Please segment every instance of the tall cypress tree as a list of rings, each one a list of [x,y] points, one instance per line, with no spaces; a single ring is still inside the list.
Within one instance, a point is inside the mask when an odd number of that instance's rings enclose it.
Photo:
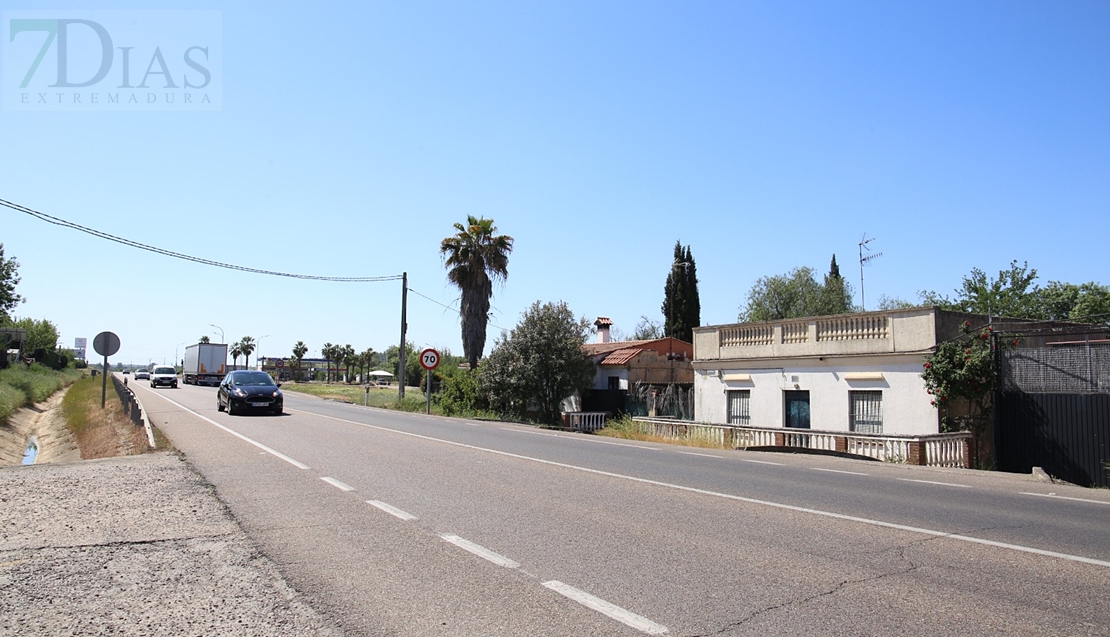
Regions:
[[[696,265],[689,246],[683,247],[680,241],[676,241],[673,261],[665,285],[665,293],[662,309],[664,317],[664,335],[686,341],[692,342],[692,329],[700,325],[700,301],[697,286]]]
[[[820,306],[818,310],[818,315],[830,315],[848,313],[852,311],[852,294],[850,286],[842,277],[834,254],[831,261],[829,273],[825,276],[821,294]]]

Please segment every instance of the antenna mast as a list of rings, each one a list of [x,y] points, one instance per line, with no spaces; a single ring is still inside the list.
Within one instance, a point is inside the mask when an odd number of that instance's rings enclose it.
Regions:
[[[875,259],[882,256],[881,252],[864,255],[864,250],[871,251],[867,244],[875,240],[872,238],[868,239],[865,232],[859,243],[860,276],[861,280],[860,290],[861,294],[861,310],[866,311],[865,297],[864,292],[864,274],[863,269],[866,264]]]

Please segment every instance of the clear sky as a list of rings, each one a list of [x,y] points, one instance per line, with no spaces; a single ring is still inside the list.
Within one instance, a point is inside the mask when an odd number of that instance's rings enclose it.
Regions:
[[[702,324],[734,323],[754,281],[806,265],[823,275],[834,253],[859,302],[859,243],[865,232],[879,257],[864,270],[867,307],[874,310],[881,294],[913,301],[921,289],[950,293],[975,266],[994,275],[1016,258],[1039,270],[1041,282],[1110,282],[1110,1],[768,2],[359,2],[331,4],[213,1],[222,41],[207,44],[220,65],[218,111],[0,111],[0,198],[100,231],[163,249],[245,267],[325,277],[409,275],[409,339],[462,354],[456,290],[448,284],[437,247],[468,214],[490,217],[516,241],[505,286],[495,288],[487,348],[533,301],[565,301],[577,316],[608,316],[628,334],[643,314],[658,321],[675,241],[690,246],[698,267]],[[201,336],[260,339],[263,355],[287,355],[298,339],[316,356],[325,342],[382,350],[399,341],[401,283],[312,282],[219,269],[141,251],[0,208],[0,244],[20,262],[20,317],[48,318],[58,326],[65,346],[108,329],[120,335],[123,347],[112,362],[168,362]],[[8,0],[2,10],[99,10],[99,3]],[[157,3],[115,2],[110,9],[161,10]],[[132,66],[145,68],[150,56],[136,48]],[[19,82],[4,76],[5,105]],[[42,64],[52,77],[57,46]],[[2,44],[13,46],[5,19]]]

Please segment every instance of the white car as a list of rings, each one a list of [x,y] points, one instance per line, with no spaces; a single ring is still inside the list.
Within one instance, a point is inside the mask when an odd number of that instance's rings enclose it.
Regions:
[[[134,377],[136,380],[145,379],[149,380],[150,374],[148,370],[142,369],[138,369],[134,371]]]
[[[178,388],[178,376],[175,368],[171,366],[155,366],[149,377],[150,385],[152,388],[164,385],[173,388]]]

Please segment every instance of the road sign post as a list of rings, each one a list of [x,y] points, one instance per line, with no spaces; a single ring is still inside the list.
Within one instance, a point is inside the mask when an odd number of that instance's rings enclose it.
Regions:
[[[427,401],[426,410],[426,414],[430,414],[430,407],[432,387],[432,371],[439,365],[440,359],[440,355],[435,349],[427,348],[422,351],[420,355],[420,365],[427,371],[426,384]]]
[[[98,334],[93,340],[94,351],[103,356],[103,367],[104,377],[102,380],[102,393],[101,408],[105,408],[107,378],[108,374],[108,357],[117,353],[120,347],[120,339],[116,334],[106,331]]]

